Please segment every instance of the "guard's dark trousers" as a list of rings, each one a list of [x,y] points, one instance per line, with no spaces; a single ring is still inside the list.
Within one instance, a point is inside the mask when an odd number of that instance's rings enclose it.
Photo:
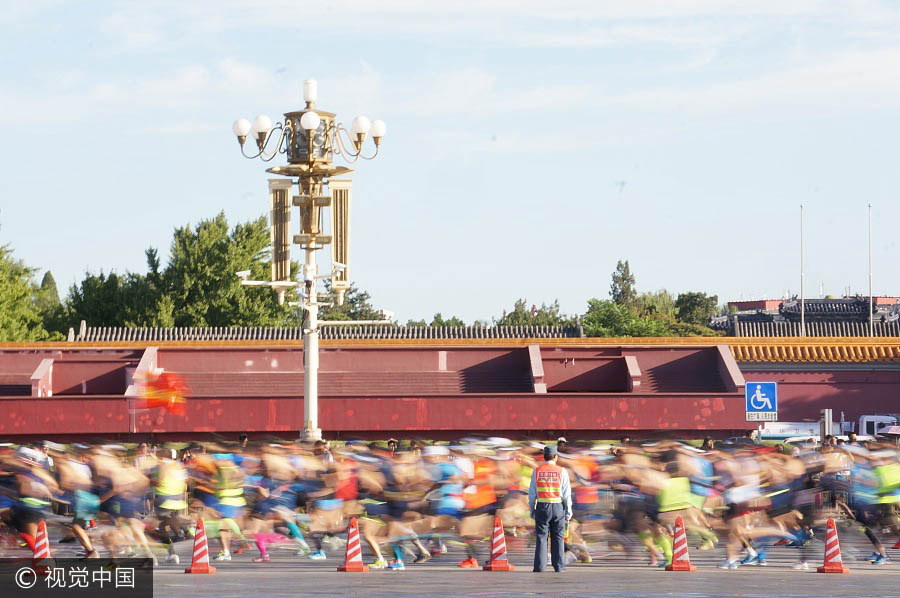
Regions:
[[[535,522],[536,543],[533,572],[541,572],[546,569],[547,561],[547,543],[549,534],[552,566],[557,573],[565,570],[564,553],[564,538],[566,523],[564,506],[560,503],[537,503],[534,516]]]

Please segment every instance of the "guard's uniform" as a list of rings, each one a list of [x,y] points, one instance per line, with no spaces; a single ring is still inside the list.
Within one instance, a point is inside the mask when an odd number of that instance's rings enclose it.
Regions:
[[[567,471],[553,462],[546,462],[534,470],[529,489],[529,502],[535,522],[536,544],[533,570],[538,573],[546,569],[548,532],[550,536],[551,561],[554,570],[558,572],[565,570],[564,553],[564,538],[567,522],[572,516],[571,488]]]

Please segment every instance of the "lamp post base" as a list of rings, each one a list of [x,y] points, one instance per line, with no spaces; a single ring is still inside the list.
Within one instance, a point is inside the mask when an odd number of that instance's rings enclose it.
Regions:
[[[322,439],[322,430],[319,428],[305,428],[300,431],[300,442],[314,442]]]

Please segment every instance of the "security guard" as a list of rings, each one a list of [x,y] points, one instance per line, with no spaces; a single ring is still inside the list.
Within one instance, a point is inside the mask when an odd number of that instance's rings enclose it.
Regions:
[[[545,571],[547,558],[547,540],[549,531],[551,544],[551,559],[554,570],[559,573],[565,569],[564,554],[564,538],[566,526],[572,515],[571,487],[567,471],[556,463],[558,456],[557,448],[553,446],[544,446],[544,463],[534,470],[529,487],[529,502],[532,517],[535,521],[536,545],[533,571],[540,572]]]

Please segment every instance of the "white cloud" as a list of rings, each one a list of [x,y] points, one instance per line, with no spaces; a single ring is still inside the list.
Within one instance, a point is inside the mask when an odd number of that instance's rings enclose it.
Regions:
[[[230,88],[241,89],[247,89],[263,87],[271,84],[273,79],[271,71],[257,65],[250,63],[239,61],[233,58],[228,58],[219,62],[218,65],[221,75],[225,78],[224,84]]]
[[[128,50],[149,49],[162,42],[166,25],[164,14],[157,11],[151,10],[149,6],[140,3],[126,5],[102,20],[100,24],[100,31],[113,40],[115,45]]]
[[[817,62],[801,66],[797,65],[737,81],[690,88],[651,88],[618,96],[607,96],[604,101],[635,106],[668,108],[673,105],[701,108],[718,107],[722,108],[765,102],[791,102],[802,101],[816,104],[852,101],[880,104],[895,104],[900,102],[900,46],[870,50],[853,50],[829,57]]]

